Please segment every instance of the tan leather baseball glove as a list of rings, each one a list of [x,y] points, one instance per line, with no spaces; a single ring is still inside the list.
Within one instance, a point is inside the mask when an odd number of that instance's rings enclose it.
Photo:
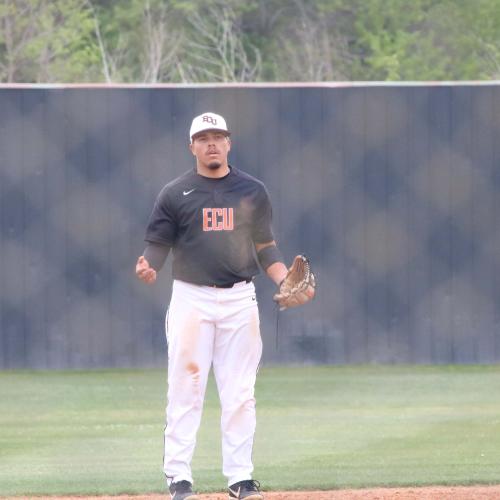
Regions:
[[[316,285],[315,277],[311,269],[309,260],[304,255],[297,255],[294,260],[284,280],[281,282],[278,293],[274,295],[273,300],[279,304],[280,310],[284,310],[288,308],[296,307],[307,303],[314,297]]]

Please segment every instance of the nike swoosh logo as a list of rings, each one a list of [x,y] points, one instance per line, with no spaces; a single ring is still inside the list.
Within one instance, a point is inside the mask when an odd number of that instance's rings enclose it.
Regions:
[[[183,195],[186,196],[193,192],[193,190],[194,192],[196,188],[194,188],[188,191],[183,191]]]

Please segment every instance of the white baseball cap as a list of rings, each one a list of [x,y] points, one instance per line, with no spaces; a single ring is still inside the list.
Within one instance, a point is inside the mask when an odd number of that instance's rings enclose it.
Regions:
[[[230,135],[225,119],[221,116],[217,114],[210,112],[206,112],[194,118],[191,125],[189,135],[191,143],[192,141],[192,137],[201,132],[210,130],[221,131],[225,133],[226,135]]]

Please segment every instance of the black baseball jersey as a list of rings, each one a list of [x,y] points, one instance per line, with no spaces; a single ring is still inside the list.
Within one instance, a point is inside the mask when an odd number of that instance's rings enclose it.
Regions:
[[[258,273],[259,269],[254,256],[254,243],[266,243],[275,239],[271,228],[272,210],[268,194],[263,182],[231,166],[230,171],[225,177],[214,179],[199,175],[194,168],[166,185],[159,194],[150,217],[145,239],[147,242],[164,244],[173,248],[173,278],[201,285],[223,285],[249,279]]]

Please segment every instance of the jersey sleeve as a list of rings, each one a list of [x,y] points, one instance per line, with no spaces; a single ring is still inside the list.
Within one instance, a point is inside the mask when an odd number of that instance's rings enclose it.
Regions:
[[[265,243],[275,240],[272,228],[272,208],[269,195],[266,188],[262,187],[257,197],[253,220],[252,233],[252,238],[255,243]]]
[[[171,208],[166,190],[163,190],[159,195],[155,203],[154,207],[150,216],[146,231],[145,241],[153,243],[158,243],[170,246],[172,246],[175,242],[177,231],[177,226],[173,212]]]
[[[143,253],[144,258],[148,261],[149,265],[156,271],[161,270],[167,258],[170,251],[170,246],[165,245],[156,243],[148,242],[148,243]]]

